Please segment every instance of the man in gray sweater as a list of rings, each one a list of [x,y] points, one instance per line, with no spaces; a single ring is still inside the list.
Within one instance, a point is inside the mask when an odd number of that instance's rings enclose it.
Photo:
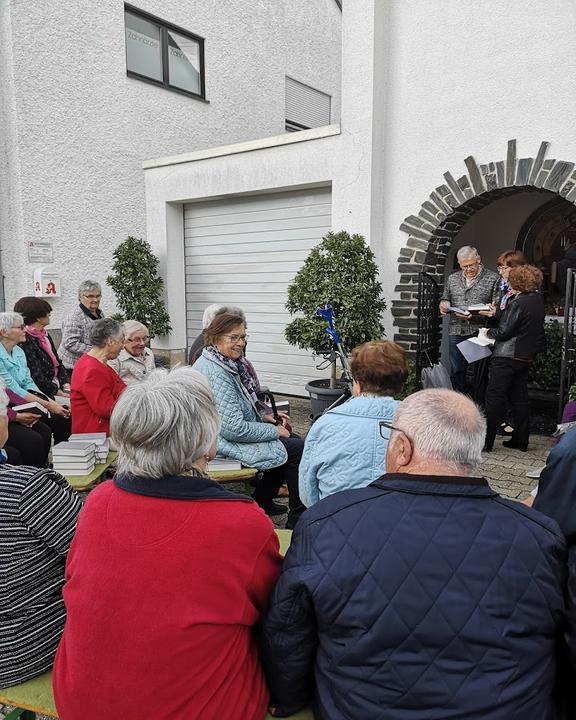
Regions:
[[[457,260],[461,270],[454,272],[448,277],[440,303],[440,314],[447,315],[449,306],[465,309],[472,305],[496,303],[500,279],[497,273],[487,269],[482,265],[480,256],[475,247],[464,246],[457,251]],[[454,390],[464,393],[467,363],[457,346],[461,342],[474,336],[485,320],[476,314],[468,315],[450,312],[449,337],[449,350],[451,369],[451,379]]]

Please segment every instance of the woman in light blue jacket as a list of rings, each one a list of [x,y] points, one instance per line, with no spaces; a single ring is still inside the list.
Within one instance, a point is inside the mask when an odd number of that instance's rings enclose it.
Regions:
[[[299,490],[301,499],[305,506],[309,507],[328,495],[344,490],[368,485],[385,473],[385,460],[389,431],[385,431],[383,437],[380,430],[380,421],[391,421],[399,402],[392,397],[401,393],[408,371],[404,349],[392,341],[372,341],[359,346],[352,353],[351,370],[354,381],[352,398],[321,416],[312,427],[307,436],[299,471]]]
[[[204,332],[206,343],[201,355],[194,364],[194,369],[206,377],[212,388],[221,423],[217,444],[218,455],[239,460],[243,465],[265,471],[262,481],[256,487],[254,498],[269,515],[284,513],[286,508],[273,502],[281,485],[287,484],[289,493],[289,509],[286,527],[291,529],[304,509],[298,495],[298,470],[304,442],[282,425],[275,425],[273,416],[266,413],[257,398],[258,384],[244,359],[244,352],[247,336],[244,321],[236,315],[226,313],[217,316]]]

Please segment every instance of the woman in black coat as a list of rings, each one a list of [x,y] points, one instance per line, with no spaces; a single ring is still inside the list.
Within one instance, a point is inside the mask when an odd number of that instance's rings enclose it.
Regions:
[[[14,311],[22,314],[25,324],[26,340],[19,345],[25,353],[29,370],[36,385],[43,394],[52,399],[57,395],[62,396],[67,396],[69,388],[67,372],[61,362],[52,339],[45,329],[50,321],[51,305],[41,298],[31,297],[24,297],[15,302]]]
[[[492,451],[496,433],[505,416],[507,403],[513,408],[514,430],[510,440],[502,444],[506,447],[527,451],[529,436],[529,404],[527,386],[528,374],[535,356],[545,349],[544,319],[545,315],[542,297],[539,291],[542,281],[542,272],[534,266],[526,265],[512,268],[508,276],[508,282],[513,293],[501,315],[498,327],[487,329],[486,336],[496,341],[490,365],[490,373],[486,395],[485,409],[487,424],[485,451]]]

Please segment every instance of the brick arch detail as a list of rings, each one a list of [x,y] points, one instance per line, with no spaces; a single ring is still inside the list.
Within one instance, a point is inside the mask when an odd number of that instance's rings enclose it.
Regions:
[[[399,227],[408,237],[397,258],[399,281],[395,288],[397,296],[392,302],[391,311],[396,329],[394,339],[412,353],[416,350],[416,317],[418,302],[418,274],[423,271],[430,273],[442,286],[448,253],[455,237],[467,221],[479,210],[501,198],[521,192],[548,190],[576,205],[576,163],[545,158],[550,143],[543,141],[535,157],[517,158],[516,139],[508,140],[506,159],[479,165],[471,155],[465,159],[467,173],[457,179],[448,171],[443,174],[445,183],[435,188],[421,206],[417,214],[408,216]]]

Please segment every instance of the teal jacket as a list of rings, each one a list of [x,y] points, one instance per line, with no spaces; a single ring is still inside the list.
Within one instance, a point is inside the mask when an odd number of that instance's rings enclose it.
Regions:
[[[24,397],[30,392],[40,392],[37,386],[32,379],[27,363],[26,356],[23,350],[17,344],[13,349],[10,355],[0,342],[0,376],[4,382],[7,388],[19,396]]]
[[[358,396],[327,412],[314,423],[307,436],[299,469],[299,491],[302,502],[309,507],[328,495],[344,490],[366,486],[385,473],[385,458],[388,441],[380,435],[379,420],[391,421],[399,402],[390,397],[378,397]],[[389,437],[389,431],[385,431],[385,437]]]
[[[258,411],[251,398],[240,382],[238,373],[214,359],[203,354],[194,364],[194,369],[206,377],[213,391],[221,423],[217,444],[218,455],[238,460],[245,466],[266,470],[283,465],[287,459],[287,451],[278,438],[278,433],[275,426],[262,420]]]

